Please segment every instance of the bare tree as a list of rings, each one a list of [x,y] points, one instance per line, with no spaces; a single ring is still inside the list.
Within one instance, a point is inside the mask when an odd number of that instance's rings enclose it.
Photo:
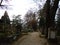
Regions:
[[[6,3],[10,1],[9,0],[0,0],[0,8],[2,9],[6,8],[4,9],[8,9],[8,6],[12,6],[13,5],[9,5],[1,4],[5,1]]]
[[[33,28],[31,29],[36,30],[37,26],[37,22],[35,13],[34,13],[30,11],[28,11],[28,12],[25,16],[25,18],[26,24],[28,28]]]
[[[54,23],[56,11],[58,7],[59,0],[52,0],[52,3],[51,0],[46,0],[46,11],[45,9],[46,13],[46,38],[48,35],[48,28],[50,27],[54,28],[55,26],[55,21]],[[37,1],[38,0],[34,1],[37,2]]]

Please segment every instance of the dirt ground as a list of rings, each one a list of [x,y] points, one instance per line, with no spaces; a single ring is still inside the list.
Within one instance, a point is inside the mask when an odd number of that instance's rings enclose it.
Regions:
[[[47,45],[47,43],[46,39],[42,38],[40,38],[39,33],[40,32],[30,32],[32,33],[28,33],[28,35],[26,35],[21,38],[17,41],[12,44],[13,45]]]

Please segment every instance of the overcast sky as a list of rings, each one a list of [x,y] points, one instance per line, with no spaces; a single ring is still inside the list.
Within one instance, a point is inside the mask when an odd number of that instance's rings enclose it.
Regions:
[[[7,11],[9,15],[10,19],[12,19],[12,16],[15,15],[21,15],[22,19],[23,17],[30,8],[34,9],[32,10],[38,9],[38,7],[36,3],[32,0],[10,0],[8,4],[12,5],[10,8],[13,8],[8,10],[7,9],[0,9],[0,19],[1,17],[4,13],[5,10],[7,10]],[[8,3],[3,2],[3,4],[7,4]],[[43,3],[44,2],[39,3],[42,5]]]

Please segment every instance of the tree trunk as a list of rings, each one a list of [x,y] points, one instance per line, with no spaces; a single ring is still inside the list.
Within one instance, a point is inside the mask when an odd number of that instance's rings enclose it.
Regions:
[[[50,25],[49,24],[50,20],[49,22],[50,18],[50,0],[47,0],[46,3],[47,4],[46,11],[46,39],[48,36],[48,28]]]
[[[52,24],[49,24],[53,27],[55,27],[55,23],[54,19],[55,21],[55,16],[58,6],[59,0],[55,0],[54,3],[54,4],[50,9],[50,23]]]
[[[47,3],[46,16],[46,37],[48,37],[48,28],[51,27],[55,27],[55,20],[54,22],[56,11],[58,7],[59,0],[55,0],[53,6],[50,6],[50,0],[47,0],[46,3]]]

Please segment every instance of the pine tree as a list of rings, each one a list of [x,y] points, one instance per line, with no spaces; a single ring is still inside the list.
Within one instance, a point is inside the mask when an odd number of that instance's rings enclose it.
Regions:
[[[2,22],[5,24],[10,24],[10,19],[6,10],[4,14],[1,18]]]

